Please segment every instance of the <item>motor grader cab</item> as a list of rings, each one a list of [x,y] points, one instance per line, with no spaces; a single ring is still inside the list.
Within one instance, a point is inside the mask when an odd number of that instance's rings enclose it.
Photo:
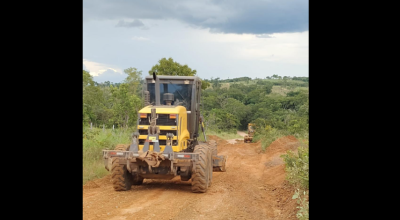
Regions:
[[[212,171],[225,172],[226,156],[217,155],[217,146],[215,141],[203,142],[198,141],[200,123],[204,138],[207,141],[204,131],[204,126],[200,112],[201,79],[195,76],[157,76],[154,72],[152,76],[145,77],[144,90],[144,99],[145,107],[138,111],[137,131],[132,134],[132,143],[128,145],[117,145],[116,150],[103,150],[103,156],[106,169],[112,173],[113,186],[116,191],[129,190],[132,185],[141,185],[144,179],[171,179],[179,175],[182,181],[192,180],[192,192],[206,192],[212,181]]]
[[[245,143],[250,143],[252,140],[254,135],[255,129],[255,124],[251,123],[249,123],[248,126],[248,133],[249,134],[245,135],[244,140]]]

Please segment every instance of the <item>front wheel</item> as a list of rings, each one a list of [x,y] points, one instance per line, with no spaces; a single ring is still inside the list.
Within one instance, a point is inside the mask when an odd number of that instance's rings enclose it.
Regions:
[[[199,154],[199,158],[198,160],[195,164],[193,168],[192,177],[192,192],[199,193],[204,193],[207,191],[209,184],[209,176],[211,171],[210,170],[210,152],[208,147],[203,145],[196,145],[193,152]]]

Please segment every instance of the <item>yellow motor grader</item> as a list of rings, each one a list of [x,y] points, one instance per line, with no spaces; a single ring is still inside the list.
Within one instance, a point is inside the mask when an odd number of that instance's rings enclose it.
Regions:
[[[249,123],[248,126],[248,134],[244,136],[244,143],[248,143],[252,142],[253,136],[254,136],[255,128],[255,124],[251,123]]]
[[[192,192],[205,193],[211,184],[213,172],[225,172],[226,156],[217,155],[217,145],[215,141],[208,141],[204,132],[203,118],[200,114],[200,103],[201,81],[199,77],[193,76],[168,76],[152,74],[154,75],[145,77],[144,92],[145,107],[138,111],[137,132],[132,133],[132,144],[120,144],[113,150],[103,150],[105,168],[112,173],[113,188],[117,191],[123,191],[131,189],[131,185],[141,185],[144,179],[171,179],[178,175],[183,182],[191,180]],[[198,142],[200,126],[206,142]]]

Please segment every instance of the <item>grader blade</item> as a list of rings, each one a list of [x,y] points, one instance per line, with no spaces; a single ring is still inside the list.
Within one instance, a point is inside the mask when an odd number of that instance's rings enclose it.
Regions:
[[[223,155],[218,155],[220,156],[215,155],[213,157],[212,155],[213,161],[213,172],[226,172],[226,164],[227,156]]]

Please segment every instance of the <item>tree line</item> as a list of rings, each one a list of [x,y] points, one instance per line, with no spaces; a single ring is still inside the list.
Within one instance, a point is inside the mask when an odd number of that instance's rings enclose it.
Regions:
[[[221,80],[220,78],[202,79],[201,113],[204,117],[207,128],[217,131],[227,131],[246,130],[248,123],[255,123],[259,132],[266,132],[272,129],[285,130],[291,133],[297,133],[308,132],[308,77],[282,77],[275,74],[262,79],[258,78],[243,77]],[[98,127],[104,125],[108,128],[113,126],[120,127],[135,127],[137,119],[137,111],[143,107],[142,88],[143,83],[142,72],[133,67],[124,70],[126,77],[122,83],[111,83],[107,81],[103,83],[96,83],[88,72],[83,69],[83,125],[87,126],[91,123]],[[176,62],[171,58],[163,58],[147,72],[150,76],[154,71],[159,75],[172,75],[195,76],[197,72],[186,65],[182,65]],[[272,93],[274,86],[278,86],[286,91],[285,95]],[[230,83],[228,87],[223,85]]]
[[[308,132],[308,89],[301,90],[296,82],[294,87],[288,84],[280,83],[282,88],[289,90],[286,95],[272,94],[272,87],[278,83],[265,80],[251,80],[253,83],[246,83],[246,79],[239,83],[230,84],[229,88],[221,88],[221,83],[217,84],[215,80],[211,82],[212,87],[202,92],[202,111],[204,115],[206,123],[211,129],[219,131],[226,131],[247,130],[247,123],[255,123],[259,131],[271,129],[287,130],[291,133],[295,133]]]

